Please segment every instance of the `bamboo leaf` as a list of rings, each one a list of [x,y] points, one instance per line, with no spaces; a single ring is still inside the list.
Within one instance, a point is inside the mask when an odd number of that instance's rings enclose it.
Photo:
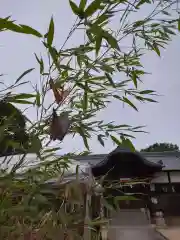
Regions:
[[[52,58],[53,62],[55,65],[58,71],[61,72],[61,70],[58,60],[58,54],[57,50],[53,47],[49,46],[47,46],[49,50],[49,52]]]
[[[82,11],[84,11],[84,9],[87,3],[87,0],[81,0],[80,2],[79,9]]]
[[[28,151],[30,153],[39,153],[39,152],[42,147],[42,145],[40,139],[39,140],[38,136],[33,136],[31,139],[31,146]]]
[[[88,106],[88,84],[86,80],[85,84],[85,88],[83,98],[83,111],[85,112],[87,110]]]
[[[21,74],[15,82],[16,85],[23,77],[35,69],[33,68],[26,70],[25,72]]]
[[[98,17],[95,23],[96,25],[100,25],[101,24],[109,19],[109,15],[105,14],[102,14],[102,15]]]
[[[15,32],[22,33],[22,28],[18,25],[15,24],[11,21],[4,21],[4,20],[3,18],[3,22],[1,18],[0,25],[0,29],[5,29]]]
[[[36,30],[29,26],[20,24],[20,25],[22,29],[22,33],[30,34],[41,38],[42,36],[43,35]]]
[[[12,97],[14,99],[26,99],[33,98],[37,95],[33,94],[29,94],[23,93],[21,94],[19,94]]]
[[[20,94],[13,96],[8,97],[7,99],[9,102],[21,104],[33,104],[33,102],[28,101],[25,99],[34,98],[37,96],[33,94],[29,94],[23,93],[21,94]]]
[[[128,98],[124,97],[123,96],[123,101],[129,105],[137,111],[139,110],[136,108],[136,107]]]
[[[20,104],[32,104],[34,103],[26,100],[13,99],[10,99],[9,102]]]
[[[138,92],[141,94],[151,94],[155,92],[156,91],[150,90],[145,90],[143,91]]]
[[[167,16],[171,16],[171,14],[169,12],[162,10],[162,13]]]
[[[180,33],[180,17],[178,20],[178,30]]]
[[[140,0],[136,6],[134,7],[137,9],[142,5],[146,3],[151,3],[151,1],[149,0]]]
[[[86,17],[92,16],[99,8],[100,10],[100,6],[101,2],[100,0],[94,0],[87,8],[85,11],[84,16],[85,14],[85,18]]]
[[[144,100],[150,102],[157,103],[157,101],[153,99],[149,98],[143,98]]]
[[[96,38],[96,54],[97,56],[100,50],[102,41],[102,37],[100,33]]]
[[[106,31],[103,31],[103,36],[111,47],[119,50],[119,46],[117,40],[110,34]]]
[[[132,79],[135,86],[137,89],[137,76],[135,72],[133,70],[132,73]]]
[[[36,104],[39,108],[41,105],[41,96],[39,92],[39,90],[36,95]]]
[[[97,136],[98,140],[103,147],[104,147],[105,143],[104,145],[104,140],[103,139],[104,135],[101,135],[101,134]]]
[[[105,73],[106,76],[109,82],[112,86],[113,87],[115,88],[116,86],[111,76],[109,75],[111,74]]]
[[[131,141],[129,140],[131,139],[126,138],[123,136],[121,136],[122,143],[120,144],[123,146],[128,148],[129,149],[133,152],[135,152],[135,148]]]
[[[89,147],[86,135],[85,136],[84,131],[82,127],[78,127],[78,131],[83,140],[85,146],[88,150],[89,152]]]
[[[50,45],[51,47],[54,37],[54,22],[53,17],[51,17],[50,24],[49,23],[49,28],[47,36],[47,41],[48,45]]]
[[[110,136],[114,143],[116,143],[119,147],[121,145],[121,141],[116,138],[116,137],[112,135]]]
[[[77,5],[72,1],[70,0],[69,2],[72,10],[75,15],[79,15],[80,10],[79,9]]]
[[[156,52],[159,57],[160,55],[160,51],[156,42],[153,43],[153,48],[155,52]]]
[[[5,29],[16,32],[21,33],[23,33],[33,35],[37,37],[42,37],[41,33],[40,33],[36,30],[29,26],[21,24],[19,25],[17,25],[11,21],[10,21],[6,19],[2,19],[1,17],[0,22],[0,29]]]
[[[35,55],[36,59],[40,66],[40,74],[43,74],[44,70],[44,64],[42,59],[43,58],[39,59],[36,54]]]

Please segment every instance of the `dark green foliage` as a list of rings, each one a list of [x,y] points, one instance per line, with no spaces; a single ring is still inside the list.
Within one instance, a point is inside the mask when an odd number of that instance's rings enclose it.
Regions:
[[[163,142],[165,143],[156,143],[144,149],[141,149],[141,152],[158,152],[173,151],[179,151],[179,149],[178,145],[170,143],[169,143]]]
[[[12,104],[5,101],[0,101],[0,156],[5,156],[25,152],[30,146],[30,137],[26,130],[26,119],[18,108],[17,108]]]

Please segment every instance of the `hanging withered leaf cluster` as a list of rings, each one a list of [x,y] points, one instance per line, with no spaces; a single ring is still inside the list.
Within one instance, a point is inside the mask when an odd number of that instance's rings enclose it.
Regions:
[[[55,109],[53,109],[52,120],[51,119],[50,130],[50,139],[54,141],[57,140],[58,140],[62,141],[68,130],[70,126],[71,121],[69,120],[68,115],[67,113],[64,113],[59,116],[57,114]],[[70,90],[64,90],[64,87],[58,88],[55,85],[54,81],[51,78],[49,82],[50,88],[53,92],[56,103],[59,105],[63,104],[65,99],[67,98],[70,92]]]
[[[63,103],[66,98],[67,98],[70,93],[70,90],[68,89],[64,90],[64,87],[58,88],[56,87],[54,82],[51,78],[49,82],[50,88],[53,92],[55,100],[58,105]]]
[[[62,141],[67,133],[69,129],[71,122],[68,117],[68,113],[64,113],[59,116],[57,114],[55,109],[53,109],[52,120],[51,119],[50,130],[50,139],[54,141],[57,140],[58,140]]]

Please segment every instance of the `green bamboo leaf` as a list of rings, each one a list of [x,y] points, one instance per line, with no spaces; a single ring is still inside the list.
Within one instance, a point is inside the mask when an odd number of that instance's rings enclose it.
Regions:
[[[153,99],[149,98],[143,98],[144,100],[150,102],[157,103],[157,101]]]
[[[16,85],[22,78],[33,70],[35,69],[33,68],[26,70],[25,72],[21,74],[15,82]]]
[[[41,106],[41,96],[39,91],[37,91],[36,97],[36,101],[35,102],[38,108],[39,107]]]
[[[61,72],[61,69],[59,64],[58,59],[59,56],[57,51],[54,47],[48,46],[47,47],[49,50],[49,52],[52,58],[53,62],[55,65],[58,71]]]
[[[114,68],[112,66],[105,64],[103,64],[100,68],[104,71],[111,73],[115,72],[114,71]]]
[[[41,38],[42,36],[43,35],[36,30],[29,26],[20,24],[20,25],[22,29],[22,33],[33,35]]]
[[[116,143],[119,147],[121,145],[121,141],[116,138],[116,137],[112,135],[110,136],[114,143]]]
[[[12,21],[8,21],[4,19],[0,19],[0,27],[1,31],[3,29],[9,30],[15,32],[22,33],[22,28],[18,25],[14,24]]]
[[[80,2],[79,9],[82,11],[84,11],[84,9],[87,3],[87,0],[81,0]]]
[[[103,139],[104,135],[101,135],[101,134],[97,136],[98,140],[103,147],[104,147],[105,143],[104,145],[104,140]]]
[[[102,37],[100,33],[96,38],[96,46],[95,44],[96,50],[96,54],[97,56],[100,50],[102,41]]]
[[[178,20],[178,30],[180,33],[180,17]]]
[[[133,144],[130,140],[131,139],[126,138],[123,136],[121,136],[122,143],[120,144],[125,147],[126,147],[132,151],[133,152],[135,152],[135,148]]]
[[[33,136],[31,139],[31,146],[28,150],[29,153],[39,153],[39,152],[42,147],[42,145],[40,139],[39,140],[38,136]]]
[[[86,17],[92,16],[99,8],[100,10],[101,1],[99,0],[94,0],[87,8],[85,11],[84,16],[85,14],[85,18]]]
[[[171,34],[172,35],[176,35],[175,32],[170,29],[170,28],[163,26],[164,32],[167,33]]]
[[[136,6],[134,7],[137,9],[142,5],[145,3],[151,3],[151,0],[140,0]]]
[[[59,148],[61,147],[55,147],[53,148],[46,149],[45,148],[44,153],[50,153],[54,152],[61,149]]]
[[[88,83],[86,80],[85,85],[85,87],[83,99],[83,111],[85,112],[87,110],[88,106]]]
[[[164,15],[168,16],[170,16],[172,15],[168,12],[163,10],[161,11]]]
[[[145,91],[140,91],[139,94],[151,94],[156,92],[152,90],[143,90]]]
[[[36,95],[34,94],[27,94],[29,93],[25,94],[27,93],[21,93],[23,94],[19,94],[12,97],[14,99],[27,99],[36,97]]]
[[[64,65],[62,64],[58,66],[62,69],[71,71],[74,70],[74,69],[67,65]]]
[[[9,102],[20,104],[32,104],[34,103],[26,100],[25,100],[11,99],[10,98]]]
[[[79,82],[76,82],[76,85],[85,91],[87,91],[91,93],[92,93],[92,91],[88,86],[87,84],[86,86]]]
[[[80,11],[80,10],[76,4],[72,1],[70,0],[69,2],[72,10],[75,15],[79,15]]]
[[[79,133],[83,140],[85,146],[88,150],[89,151],[90,150],[89,147],[86,135],[85,136],[84,131],[82,127],[79,127],[77,128]]]
[[[35,55],[36,59],[40,66],[40,74],[43,74],[44,70],[44,65],[42,57],[41,59],[38,58],[36,54]]]
[[[141,20],[138,20],[140,21],[136,21],[133,25],[133,28],[136,28],[141,26],[145,24],[145,21]]]
[[[100,15],[97,19],[95,23],[96,25],[100,25],[101,24],[109,19],[109,15],[103,14],[101,15]]]
[[[107,31],[103,31],[103,36],[111,47],[119,50],[119,46],[117,40],[109,33]]]
[[[50,24],[49,23],[49,28],[47,36],[47,41],[48,45],[50,45],[51,46],[53,42],[54,36],[54,24],[53,17],[51,17]]]
[[[115,88],[116,86],[111,76],[109,75],[111,74],[105,73],[106,76],[109,82],[112,86],[113,87]]]
[[[16,96],[11,96],[7,97],[7,101],[12,103],[25,104],[32,104],[34,103],[25,99],[34,98],[35,98],[36,95],[32,94],[28,94],[22,93],[23,94],[14,95]]]
[[[121,133],[120,136],[122,137],[126,137],[135,139],[135,137],[134,136],[129,134]]]
[[[160,56],[160,51],[156,42],[154,42],[153,45],[153,50],[158,54],[156,55]]]
[[[117,95],[113,95],[113,97],[121,101],[123,101],[122,97],[121,97]]]
[[[133,70],[132,73],[132,79],[135,86],[137,89],[137,76],[135,72]]]
[[[144,101],[145,101],[143,97],[139,96],[135,96],[136,99],[143,102]]]
[[[115,129],[120,128],[130,128],[130,125],[125,124],[119,125],[113,125],[109,124],[108,127],[109,128]]]
[[[139,110],[136,108],[136,107],[128,98],[124,97],[123,96],[123,101],[132,107],[137,111]]]

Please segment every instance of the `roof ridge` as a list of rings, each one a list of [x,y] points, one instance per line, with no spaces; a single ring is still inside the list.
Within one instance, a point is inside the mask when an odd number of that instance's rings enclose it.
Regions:
[[[172,151],[156,152],[142,152],[136,151],[140,154],[145,155],[172,155],[170,154],[175,155],[179,155],[180,157],[180,151]],[[110,154],[108,153],[104,153],[106,154],[100,153],[102,154],[95,154],[83,155],[79,155],[75,156],[78,158],[81,157],[79,158],[84,157],[97,157],[106,156]]]
[[[164,156],[168,155],[166,156],[173,155],[173,156],[176,155],[180,156],[180,151],[166,151],[162,152],[141,152],[139,153],[145,156],[148,155],[154,156],[152,155],[157,156]]]

